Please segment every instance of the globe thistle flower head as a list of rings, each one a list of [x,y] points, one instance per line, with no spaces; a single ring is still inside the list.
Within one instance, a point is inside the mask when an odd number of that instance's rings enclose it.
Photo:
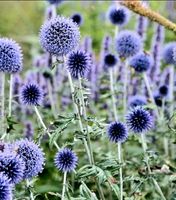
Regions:
[[[176,59],[174,59],[174,51],[176,47],[176,42],[171,42],[167,44],[164,48],[163,55],[163,59],[166,64],[171,64],[176,65]]]
[[[20,94],[20,99],[23,104],[28,105],[32,105],[36,106],[40,105],[43,99],[43,93],[40,87],[36,84],[28,84],[24,85],[21,89]]]
[[[111,23],[115,25],[123,26],[127,24],[129,20],[130,17],[128,9],[125,9],[127,8],[120,6],[118,7],[114,5],[110,7],[108,13],[108,17]]]
[[[0,173],[2,173],[8,178],[9,182],[9,183],[14,184],[18,183],[23,180],[23,175],[25,166],[23,160],[18,156],[14,154],[1,153],[0,156]]]
[[[68,69],[72,76],[72,77],[77,78],[80,76],[80,77],[84,77],[85,76],[87,72],[89,72],[90,69],[92,64],[92,60],[89,54],[83,51],[75,51],[71,53],[70,53],[67,60],[67,65]]]
[[[66,55],[67,54],[73,51],[78,45],[80,39],[80,35],[79,28],[76,23],[73,22],[72,19],[65,18],[63,17],[57,16],[57,17],[46,22],[45,23],[41,28],[40,33],[40,42],[43,49],[53,55],[60,56]]]
[[[129,106],[133,108],[135,107],[139,107],[140,105],[140,107],[146,105],[147,103],[147,101],[145,97],[144,96],[140,96],[136,95],[132,97],[131,97],[129,101]]]
[[[167,96],[169,91],[169,90],[167,85],[163,85],[161,86],[160,86],[159,90],[159,94],[162,96]]]
[[[54,162],[57,169],[63,172],[70,172],[74,170],[75,169],[78,162],[78,158],[76,154],[71,150],[67,148],[64,148],[59,151],[58,152],[55,157]]]
[[[112,122],[108,127],[107,133],[108,137],[111,142],[120,143],[122,143],[126,141],[128,136],[127,128],[126,127],[123,123],[119,122]]]
[[[59,4],[64,0],[46,0],[51,4],[57,5]]]
[[[115,45],[116,43],[116,48],[117,52],[121,58],[127,58],[133,56],[138,53],[141,49],[142,45],[141,39],[137,33],[133,31],[123,30],[125,31],[121,31],[116,38]]]
[[[71,17],[72,21],[78,25],[79,26],[81,26],[83,22],[83,19],[81,14],[77,13],[73,14]]]
[[[112,54],[108,53],[110,54],[106,54],[104,58],[104,64],[108,67],[113,67],[117,64],[118,60],[116,56]]]
[[[153,62],[153,61],[152,57],[148,54],[144,52],[140,53],[138,53],[138,54],[131,58],[130,63],[129,62],[130,67],[134,68],[135,71],[139,73],[141,73],[145,72],[152,66]]]
[[[157,95],[154,96],[155,103],[158,107],[162,107],[163,101],[162,102],[163,97],[162,96],[157,94]]]
[[[9,182],[8,178],[2,173],[0,173],[0,199],[3,200],[12,200],[12,187],[10,183]]]
[[[131,112],[130,111],[126,117],[127,126],[128,126],[130,130],[136,133],[142,133],[147,131],[151,129],[153,124],[153,121],[152,117],[148,111],[140,107],[138,107],[134,108]]]
[[[14,73],[18,72],[22,70],[22,58],[23,58],[21,49],[19,45],[14,41],[11,39],[4,38],[0,38],[0,71],[7,73]]]
[[[23,161],[25,165],[25,167],[23,177],[24,178],[26,179],[31,178],[38,175],[38,174],[42,172],[44,164],[45,158],[44,159],[44,154],[41,148],[39,148],[39,146],[32,141],[30,141],[26,139],[22,139],[22,140],[16,142],[17,150],[17,154]]]

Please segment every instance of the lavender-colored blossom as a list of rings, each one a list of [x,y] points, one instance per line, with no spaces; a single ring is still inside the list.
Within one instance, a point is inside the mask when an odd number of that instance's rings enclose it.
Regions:
[[[3,200],[12,200],[12,186],[9,182],[8,178],[6,176],[5,177],[3,173],[0,173],[0,199]]]
[[[148,23],[148,19],[145,17],[140,15],[138,16],[137,27],[137,32],[143,41],[144,41],[145,37],[145,35]]]
[[[75,169],[78,162],[78,158],[76,154],[71,150],[67,148],[62,148],[64,149],[59,150],[56,155],[54,161],[55,165],[57,168],[59,170],[63,172],[70,172],[74,170]]]
[[[162,47],[164,39],[164,27],[160,26],[162,25],[157,24],[156,27],[155,33],[154,35],[152,44],[153,44],[151,51],[153,56],[153,60],[154,60],[153,64],[149,71],[149,75],[151,80],[156,82],[160,79],[159,76],[160,72],[161,60]]]
[[[83,19],[81,14],[77,13],[76,13],[72,15],[71,18],[73,21],[75,23],[79,26],[81,26],[83,22]]]
[[[147,101],[145,96],[134,95],[136,96],[132,96],[129,101],[129,106],[133,108],[136,107],[143,106],[147,104]]]
[[[86,72],[90,70],[92,63],[92,62],[91,58],[89,54],[83,51],[76,51],[69,54],[67,61],[67,66],[69,71],[74,78],[78,78],[80,75],[80,77],[84,77]]]
[[[16,42],[11,39],[5,38],[0,38],[0,71],[7,73],[14,73],[18,72],[22,70],[22,52],[20,47]]]
[[[9,182],[9,183],[14,184],[18,183],[23,180],[23,175],[25,167],[23,160],[18,156],[14,154],[1,153],[0,156],[0,173],[2,173],[8,178]]]
[[[121,58],[127,58],[136,54],[141,50],[142,44],[141,40],[138,34],[132,31],[125,30],[125,31],[120,32],[116,38],[115,45],[116,45],[116,49],[118,53]]]
[[[168,43],[167,45],[165,45],[163,53],[163,59],[166,64],[171,64],[176,65],[176,60],[174,58],[174,50],[176,47],[176,42],[172,42]]]
[[[46,22],[44,24],[41,28],[40,33],[40,41],[42,48],[48,52],[53,55],[60,56],[66,55],[67,54],[73,51],[78,45],[80,38],[80,34],[79,29],[76,23],[75,23],[70,19],[58,16],[57,17]]]
[[[39,146],[32,141],[30,141],[26,139],[22,139],[22,140],[16,142],[17,150],[17,155],[22,159],[25,164],[24,175],[22,176],[26,179],[27,178],[31,178],[35,176],[36,176],[43,171],[44,161],[45,160],[43,151],[42,150]]]
[[[123,123],[119,122],[113,122],[109,124],[107,132],[108,137],[110,141],[117,143],[122,143],[126,141],[128,136],[128,132],[126,127]]]
[[[129,11],[128,9],[122,6],[117,6],[113,5],[109,8],[108,13],[108,17],[111,23],[115,25],[123,26],[127,24],[129,20],[130,16]]]
[[[148,111],[140,107],[138,107],[134,108],[131,112],[130,111],[126,117],[127,126],[128,126],[130,130],[136,133],[142,133],[147,131],[151,129],[153,124],[153,121],[152,117]]]
[[[23,104],[28,105],[32,105],[36,106],[40,105],[43,99],[43,93],[40,87],[36,84],[28,84],[24,85],[21,89],[20,94],[20,99]]]
[[[130,67],[134,68],[135,71],[139,73],[146,72],[151,66],[153,62],[153,61],[152,57],[147,53],[143,52],[141,53],[139,53],[133,57],[131,59],[129,63]]]

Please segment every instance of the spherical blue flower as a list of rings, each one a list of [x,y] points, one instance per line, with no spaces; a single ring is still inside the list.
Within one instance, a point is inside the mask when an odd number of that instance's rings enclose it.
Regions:
[[[76,13],[72,15],[71,18],[75,24],[76,23],[78,26],[82,25],[83,21],[83,19],[81,15],[82,14]]]
[[[141,39],[137,33],[132,31],[125,31],[127,30],[120,32],[116,38],[116,43],[115,41],[116,47],[116,49],[118,53],[121,58],[127,58],[131,56],[133,56],[141,50],[142,44]]]
[[[130,63],[129,62],[130,67],[134,68],[135,71],[139,73],[146,72],[152,65],[153,61],[152,57],[148,54],[144,52],[143,52],[141,53],[140,53],[131,58]]]
[[[128,136],[127,128],[126,127],[123,123],[119,122],[112,122],[108,127],[107,133],[108,135],[109,140],[113,142],[117,143],[121,142],[119,143],[125,142]]]
[[[160,95],[155,95],[154,97],[155,103],[158,107],[162,107],[163,101],[162,102],[163,97]]]
[[[104,58],[104,64],[109,67],[113,67],[117,64],[118,60],[116,56],[112,54],[108,53],[110,54],[106,54]]]
[[[174,50],[176,47],[176,42],[171,42],[167,44],[164,48],[163,55],[163,59],[166,64],[172,64],[176,65],[176,60],[174,58]]]
[[[0,200],[12,200],[12,187],[10,183],[9,182],[8,178],[5,176],[3,175],[5,174],[0,173]]]
[[[70,53],[67,60],[67,66],[69,71],[74,78],[78,78],[79,76],[84,77],[87,71],[88,72],[90,70],[92,62],[91,58],[89,54],[83,51],[75,51],[71,53]]]
[[[63,172],[70,172],[74,170],[75,169],[78,162],[78,158],[76,154],[71,150],[67,148],[64,148],[60,150],[56,155],[54,160],[55,164],[55,165],[57,168],[59,170]]]
[[[159,92],[161,96],[167,96],[169,91],[168,86],[166,85],[162,85],[161,87],[160,85]]]
[[[20,46],[14,41],[10,39],[4,38],[0,38],[0,71],[2,71],[6,73],[14,73],[18,72],[22,70],[22,54]]]
[[[9,182],[9,183],[14,184],[18,183],[23,179],[23,175],[25,166],[23,160],[18,156],[14,154],[12,154],[0,153],[0,172],[2,173],[8,178]]]
[[[110,7],[108,13],[108,17],[111,23],[115,25],[119,25],[121,26],[127,24],[129,20],[129,16],[130,17],[128,9],[125,9],[127,8],[120,6],[122,7],[118,7],[113,5],[113,6]]]
[[[140,107],[136,107],[138,108],[135,108],[128,114],[126,118],[127,124],[130,130],[136,133],[140,133],[145,132],[152,128],[153,122],[153,120],[149,112],[144,109]]]
[[[132,97],[131,97],[129,101],[129,106],[133,108],[139,106],[137,107],[142,106],[143,106],[147,104],[147,101],[145,97],[144,96],[140,96],[136,95]]]
[[[59,17],[57,17],[46,22],[45,23],[42,27],[40,33],[40,42],[43,49],[52,54],[58,56],[62,56],[67,54],[73,51],[78,45],[80,38],[80,34],[79,29],[76,23],[75,23],[70,19],[58,16]]]
[[[22,159],[25,164],[25,166],[23,178],[28,179],[26,178],[31,178],[38,175],[38,174],[42,172],[44,164],[44,154],[41,148],[32,141],[30,141],[26,139],[22,139],[22,140],[16,142],[17,150],[17,155]]]
[[[21,89],[20,94],[20,99],[23,104],[30,105],[36,105],[34,106],[40,105],[43,99],[43,93],[41,89],[38,85],[34,84],[28,84],[24,85]]]
[[[63,0],[46,0],[51,4],[55,4],[56,5],[60,4]]]

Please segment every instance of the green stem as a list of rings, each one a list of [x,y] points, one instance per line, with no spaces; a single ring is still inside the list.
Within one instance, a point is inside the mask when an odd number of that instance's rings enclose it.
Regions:
[[[110,85],[111,93],[113,108],[114,117],[116,122],[118,121],[117,112],[116,105],[114,87],[113,73],[113,69],[110,69]],[[118,143],[118,160],[120,165],[119,169],[120,183],[120,200],[123,200],[123,178],[122,165],[121,167],[122,161],[121,145],[121,143]]]
[[[13,74],[11,74],[10,77],[10,82],[9,95],[9,104],[8,117],[11,117],[12,111],[12,103],[13,89]]]
[[[144,73],[143,76],[145,83],[148,93],[149,96],[151,100],[153,105],[155,105],[155,110],[158,120],[160,118],[158,109],[155,102],[152,91],[150,85],[149,81],[147,77],[146,73]]]
[[[30,188],[31,187],[30,184],[29,180],[27,178],[26,183],[28,190],[29,188],[30,196],[30,200],[34,200],[35,199],[33,193]]]
[[[5,130],[5,123],[4,125],[5,121],[5,114],[4,110],[5,106],[5,73],[1,72],[0,76],[1,74],[1,91],[0,95],[1,107],[1,131],[2,131],[1,135],[3,135]]]
[[[143,134],[141,134],[141,138],[143,150],[145,158],[146,164],[147,165],[148,173],[151,174],[151,169],[149,163],[149,159],[147,153],[147,146],[145,138],[145,135]],[[159,185],[155,179],[156,178],[152,178],[152,180],[154,184],[156,189],[160,195],[163,200],[166,200],[165,196],[164,196],[162,191]]]
[[[41,116],[37,107],[35,106],[34,105],[34,109],[37,116],[43,128],[46,132],[48,135],[50,139],[51,137],[51,135],[48,130]],[[54,140],[54,144],[57,149],[60,150],[60,148],[56,142]]]
[[[127,89],[128,75],[128,62],[129,61],[125,60],[124,69],[124,73],[123,71],[124,76],[124,80],[123,91],[124,92],[123,95],[123,109],[124,117],[126,115],[127,103]]]
[[[65,197],[66,184],[67,172],[64,172],[63,185],[62,191],[62,195],[61,200],[64,200],[65,198]]]
[[[78,119],[81,132],[84,132],[83,126],[81,118],[79,111],[79,109],[76,103],[75,104],[75,100],[74,95],[75,91],[71,75],[69,71],[67,69],[67,73],[70,86],[72,98],[72,101],[74,106],[75,114],[77,115]],[[92,161],[92,157],[90,151],[90,149],[88,143],[85,138],[83,140],[86,151],[89,159],[89,163],[92,165],[93,164]],[[96,182],[99,194],[102,200],[105,200],[103,192],[100,185],[98,181],[96,179]],[[84,114],[85,116],[85,113]]]
[[[53,100],[53,96],[51,82],[50,80],[47,81],[48,85],[48,90],[49,98],[51,105],[52,112],[55,119],[57,118],[55,117],[57,117],[55,104]]]

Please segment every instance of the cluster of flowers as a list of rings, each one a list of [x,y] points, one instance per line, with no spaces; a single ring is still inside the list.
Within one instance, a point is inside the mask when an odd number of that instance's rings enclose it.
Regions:
[[[80,38],[79,26],[82,24],[82,17],[78,13],[69,18],[59,16],[52,18],[44,23],[41,28],[39,37],[41,46],[47,55],[49,52],[48,61],[49,64],[51,56],[58,58],[62,57],[69,72],[73,78],[88,77],[93,68],[93,56],[89,51],[78,49]],[[14,185],[25,179],[29,179],[39,174],[43,169],[45,160],[43,151],[32,141],[25,139],[16,142],[12,144],[2,144],[0,155],[0,199],[12,199],[12,189]],[[117,55],[106,50],[102,59],[105,66],[108,70],[113,68],[120,62],[127,61],[136,74],[142,74],[149,75],[154,62],[160,60],[158,55],[153,56],[147,52],[142,50],[142,38],[137,32],[128,30],[122,30],[116,37],[114,42]],[[128,137],[128,129],[133,132],[142,134],[151,129],[153,124],[153,117],[148,110],[144,109],[143,105],[147,105],[147,98],[135,95],[130,100],[130,106],[133,110],[126,115],[126,125],[118,121],[111,122],[108,127],[107,134],[110,141],[117,143],[124,143]],[[0,72],[7,73],[13,74],[22,71],[22,54],[21,49],[17,43],[10,39],[4,38],[0,38]],[[13,91],[19,95],[20,103],[24,105],[29,105],[34,107],[42,105],[45,97],[45,92],[40,85],[33,81],[28,81],[19,89]],[[66,147],[58,150],[54,160],[56,167],[63,172],[70,172],[74,170],[78,162],[78,158],[74,152]],[[122,7],[111,6],[108,12],[108,17],[112,24],[117,25],[122,27],[127,24],[130,18],[129,12],[126,8]],[[176,65],[176,43],[170,43],[165,46],[162,56],[166,64]],[[154,98],[154,102],[157,106],[161,106],[162,102],[160,98],[165,98],[169,92],[168,84],[161,84],[155,97],[152,93],[150,98]],[[160,36],[162,31],[158,31],[158,36],[154,48],[157,48],[161,41]],[[61,1],[55,1],[51,0],[50,3],[58,5]],[[43,74],[46,79],[50,78],[50,73]],[[30,130],[28,136],[31,134],[31,125],[28,126]],[[155,65],[152,70],[155,69]]]

